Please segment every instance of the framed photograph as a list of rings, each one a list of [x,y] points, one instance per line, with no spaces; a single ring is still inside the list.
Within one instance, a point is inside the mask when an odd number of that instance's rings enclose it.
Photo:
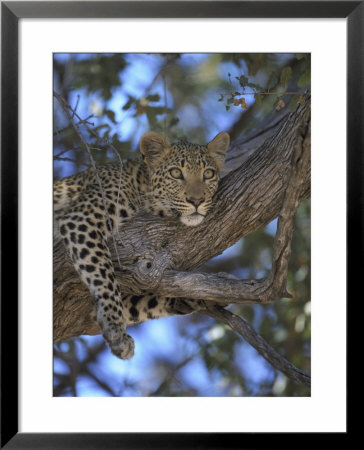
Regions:
[[[347,301],[360,275],[362,220],[363,73],[364,7],[362,2],[119,1],[111,2],[2,2],[2,109],[1,372],[1,447],[8,448],[236,448],[262,445],[267,438],[309,438],[310,433],[329,433],[348,438],[347,399]]]

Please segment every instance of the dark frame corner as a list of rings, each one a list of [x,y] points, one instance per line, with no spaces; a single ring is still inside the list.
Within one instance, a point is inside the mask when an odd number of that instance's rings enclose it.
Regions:
[[[348,248],[347,275],[348,297],[354,295],[358,281],[363,275],[363,257],[363,193],[364,102],[364,1],[224,1],[160,2],[156,1],[90,2],[75,1],[69,2],[50,2],[44,1],[32,2],[1,2],[1,90],[2,94],[1,127],[1,277],[1,369],[1,448],[18,449],[24,448],[35,449],[90,449],[105,448],[133,449],[152,448],[237,448],[248,447],[257,448],[263,439],[271,440],[271,435],[245,434],[243,440],[240,433],[224,434],[179,434],[160,433],[150,434],[90,434],[40,434],[18,433],[18,349],[16,320],[11,321],[11,335],[9,340],[9,317],[18,318],[17,298],[14,298],[14,286],[18,286],[18,71],[18,21],[22,18],[99,18],[116,17],[133,18],[138,17],[159,18],[230,18],[234,17],[255,18],[347,18],[347,93],[347,172],[348,176],[347,205],[347,244]]]

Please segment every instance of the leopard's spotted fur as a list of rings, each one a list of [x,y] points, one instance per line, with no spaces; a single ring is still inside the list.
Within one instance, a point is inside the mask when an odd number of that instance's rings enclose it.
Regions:
[[[218,186],[219,172],[224,162],[225,153],[229,144],[229,137],[227,133],[220,133],[206,146],[182,142],[170,144],[160,135],[154,132],[148,132],[142,138],[140,144],[141,159],[137,161],[128,161],[122,164],[111,163],[96,169],[101,181],[110,223],[114,231],[125,221],[130,219],[136,211],[143,209],[156,215],[174,217],[188,226],[195,226],[201,223],[210,208],[213,196]],[[122,294],[114,273],[109,250],[106,241],[111,235],[100,189],[96,175],[92,168],[79,174],[56,181],[54,185],[54,204],[57,232],[62,239],[82,280],[89,288],[95,300],[97,313],[97,320],[104,336],[114,354],[123,359],[129,359],[134,353],[134,341],[125,331],[127,325],[139,323],[146,320],[176,314],[184,314],[191,311],[187,303],[173,298],[157,298],[152,292],[142,296],[126,295]]]

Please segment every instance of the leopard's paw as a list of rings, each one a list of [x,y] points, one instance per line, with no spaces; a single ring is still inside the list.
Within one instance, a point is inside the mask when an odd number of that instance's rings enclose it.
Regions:
[[[109,345],[111,350],[113,354],[121,359],[131,359],[134,354],[134,350],[135,346],[134,341],[132,337],[126,333],[121,331],[119,339],[108,340]]]
[[[133,356],[134,352],[134,341],[131,336],[126,333],[124,325],[121,323],[112,323],[105,321],[103,316],[102,318],[98,320],[99,325],[102,331],[102,333],[110,348],[113,354],[118,357],[122,359],[129,359]]]

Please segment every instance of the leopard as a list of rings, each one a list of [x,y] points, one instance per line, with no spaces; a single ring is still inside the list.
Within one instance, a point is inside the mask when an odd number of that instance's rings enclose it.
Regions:
[[[212,206],[214,194],[217,190],[230,139],[228,132],[220,132],[206,145],[196,144],[185,141],[170,142],[160,133],[149,131],[142,136],[139,143],[139,154],[137,158],[121,161],[112,161],[103,165],[93,166],[77,174],[56,180],[54,184],[53,200],[55,225],[55,238],[62,241],[77,273],[93,297],[96,313],[95,317],[104,338],[114,355],[121,359],[130,359],[134,354],[135,346],[133,338],[126,331],[127,327],[152,319],[194,312],[193,306],[182,299],[156,296],[152,291],[141,295],[123,294],[116,277],[107,241],[127,221],[141,211],[148,214],[178,221],[185,227],[196,227],[201,225]]]

